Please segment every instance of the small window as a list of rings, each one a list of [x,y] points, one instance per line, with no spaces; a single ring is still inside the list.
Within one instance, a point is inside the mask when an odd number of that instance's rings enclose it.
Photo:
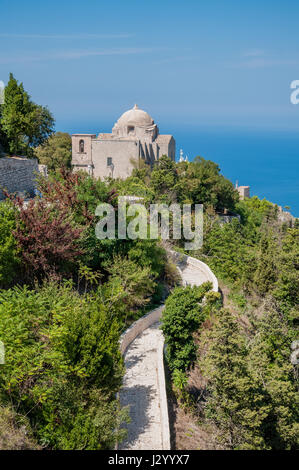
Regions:
[[[107,164],[108,168],[110,166],[112,166],[112,157],[107,157]]]
[[[79,143],[79,151],[80,153],[84,153],[84,140],[80,140]]]
[[[135,127],[133,126],[128,126],[128,133],[129,135],[133,135],[135,131]]]

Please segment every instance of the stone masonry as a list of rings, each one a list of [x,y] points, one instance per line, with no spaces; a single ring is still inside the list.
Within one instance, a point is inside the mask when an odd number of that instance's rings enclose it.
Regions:
[[[36,159],[28,159],[20,157],[6,157],[4,158],[0,158],[0,200],[4,199],[4,195],[2,189],[6,189],[10,193],[20,193],[26,196],[33,196],[35,187],[35,179],[38,172],[38,164]]]
[[[103,178],[107,177],[118,178],[126,178],[131,175],[132,171],[137,164],[142,160],[152,167],[156,164],[162,155],[168,155],[174,162],[175,158],[175,140],[173,136],[169,134],[160,134],[159,129],[150,115],[135,105],[133,108],[127,111],[118,119],[113,128],[111,133],[87,134],[72,134],[72,163],[74,171],[78,171],[82,170],[97,178]]]

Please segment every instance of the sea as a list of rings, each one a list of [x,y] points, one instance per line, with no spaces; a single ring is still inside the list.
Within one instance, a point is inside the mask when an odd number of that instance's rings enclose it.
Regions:
[[[191,131],[179,129],[173,132],[176,139],[177,155],[181,148],[191,162],[198,155],[213,161],[219,165],[222,174],[236,184],[250,186],[250,196],[255,195],[262,199],[264,198],[283,207],[287,207],[294,217],[299,217],[299,131],[275,131],[216,129],[195,129]]]
[[[293,216],[299,217],[299,130],[285,131],[238,128],[222,128],[212,127],[204,128],[199,126],[176,128],[172,126],[167,131],[175,135],[177,160],[181,149],[190,162],[197,156],[201,156],[218,164],[222,174],[235,184],[250,186],[250,196],[255,195],[262,199],[264,198],[282,207],[291,212]],[[98,133],[100,128],[94,123],[84,123],[81,132]],[[111,124],[101,124],[101,132],[111,132]],[[66,132],[78,132],[79,126],[74,127],[67,126]],[[165,129],[159,129],[162,134]]]

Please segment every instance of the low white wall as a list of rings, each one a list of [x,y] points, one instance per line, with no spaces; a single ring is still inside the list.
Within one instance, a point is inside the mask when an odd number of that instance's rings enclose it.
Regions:
[[[160,400],[162,442],[163,450],[170,450],[170,433],[168,409],[165,380],[164,361],[164,339],[162,335],[158,347],[158,370],[159,402]],[[147,314],[135,322],[121,335],[120,342],[120,349],[122,354],[124,355],[126,350],[136,337],[153,324],[159,322],[165,305],[162,305]],[[177,252],[171,251],[171,255],[176,263],[186,263],[197,269],[205,280],[212,282],[213,286],[212,290],[218,292],[218,281],[214,274],[206,264],[192,257]]]
[[[161,334],[157,350],[158,364],[157,363],[158,386],[158,393],[160,406],[161,420],[162,448],[164,450],[170,450],[170,431],[168,409],[165,380],[164,359],[163,351],[164,349],[164,338]],[[132,324],[123,334],[120,339],[120,349],[122,354],[124,354],[127,348],[136,337],[152,325],[160,321],[163,310],[166,306],[163,305],[153,310]]]
[[[165,305],[163,305],[153,310],[132,324],[122,335],[120,339],[120,345],[121,353],[124,354],[127,348],[134,339],[147,328],[160,320]],[[170,252],[175,262],[178,264],[183,262],[194,267],[196,269],[201,272],[201,277],[204,277],[205,281],[209,281],[213,284],[212,290],[218,293],[218,281],[216,277],[209,267],[206,264],[199,260],[181,253],[177,252],[171,250]]]
[[[172,257],[177,264],[184,263],[191,266],[199,271],[203,275],[201,276],[205,279],[205,283],[206,281],[210,281],[213,285],[212,290],[216,292],[218,292],[218,281],[216,277],[209,267],[204,263],[201,261],[197,259],[179,252],[176,252],[172,250],[170,252]]]
[[[161,335],[158,348],[158,378],[159,390],[160,404],[161,422],[162,446],[163,450],[171,450],[170,439],[170,429],[169,420],[168,405],[166,389],[165,373],[164,364],[164,337],[165,336]]]
[[[122,354],[124,354],[127,348],[134,339],[146,329],[152,325],[160,320],[165,305],[163,305],[153,310],[135,322],[121,335],[120,342],[120,349]]]

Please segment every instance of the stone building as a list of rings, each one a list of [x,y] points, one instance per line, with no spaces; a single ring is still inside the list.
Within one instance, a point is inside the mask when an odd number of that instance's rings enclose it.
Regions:
[[[96,178],[101,177],[125,178],[130,176],[135,164],[141,159],[152,167],[159,159],[162,155],[166,155],[175,161],[175,141],[172,135],[161,135],[157,126],[154,121],[148,113],[140,109],[136,104],[133,108],[127,111],[118,119],[113,128],[111,133],[101,133],[97,136],[94,134],[72,134],[72,163],[74,171],[84,170]]]
[[[239,194],[241,200],[244,200],[246,198],[250,198],[250,186],[238,186],[238,184],[236,184],[236,189],[238,190]]]

